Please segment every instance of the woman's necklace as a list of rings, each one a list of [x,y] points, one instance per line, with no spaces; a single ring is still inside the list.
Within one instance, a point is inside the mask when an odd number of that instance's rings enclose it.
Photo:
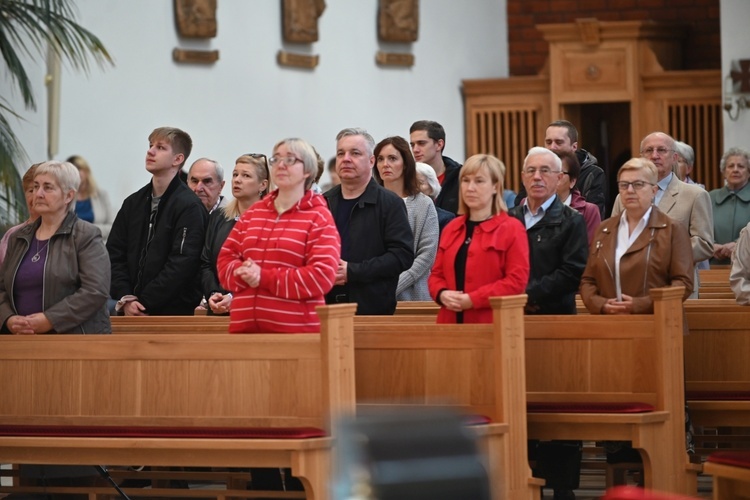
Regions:
[[[40,254],[48,245],[50,240],[48,239],[42,248],[40,249],[39,245],[39,241],[38,239],[36,240],[37,252],[32,256],[31,261],[35,263],[39,261],[40,259]]]

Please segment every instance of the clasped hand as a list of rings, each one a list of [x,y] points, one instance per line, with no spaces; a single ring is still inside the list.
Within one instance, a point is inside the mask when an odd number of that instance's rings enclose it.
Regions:
[[[255,262],[250,259],[248,259],[241,264],[234,272],[234,275],[247,283],[252,288],[256,288],[259,286],[261,269]]]
[[[608,299],[603,308],[602,307],[602,312],[606,314],[632,314],[633,306],[633,297],[622,293],[622,298],[619,302],[617,299]]]
[[[455,312],[459,312],[473,307],[473,304],[468,294],[461,291],[449,290],[445,290],[440,293],[440,301],[446,309]]]
[[[52,325],[43,313],[36,313],[26,316],[17,315],[11,316],[7,321],[7,326],[12,334],[21,335],[29,335],[45,333],[52,329]]]

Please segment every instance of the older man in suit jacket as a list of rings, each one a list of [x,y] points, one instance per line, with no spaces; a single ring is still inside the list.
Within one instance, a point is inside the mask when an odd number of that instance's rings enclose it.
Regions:
[[[709,259],[713,254],[713,217],[710,198],[707,192],[696,185],[688,184],[680,181],[674,171],[678,158],[675,148],[675,140],[664,132],[654,132],[645,137],[641,143],[640,150],[641,156],[650,160],[656,165],[658,172],[658,191],[654,201],[661,211],[685,225],[689,232],[694,263]],[[616,216],[624,210],[618,194],[611,215]],[[699,285],[696,269],[694,291],[692,297],[696,297]]]

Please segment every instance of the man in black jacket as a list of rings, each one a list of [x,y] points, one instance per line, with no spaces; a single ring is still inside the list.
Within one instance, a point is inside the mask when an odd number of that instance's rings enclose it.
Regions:
[[[372,169],[375,163],[373,138],[364,129],[350,128],[341,131],[337,137],[336,168],[341,184],[324,193],[341,238],[341,257],[334,287],[326,296],[326,303],[358,303],[357,315],[375,315],[394,314],[396,306],[396,291],[399,275],[411,267],[414,259],[413,236],[409,223],[405,204],[402,199],[392,192],[381,187],[372,177]]]
[[[413,123],[410,129],[410,142],[416,161],[428,164],[434,169],[442,189],[435,202],[436,206],[457,215],[458,207],[459,173],[462,165],[450,158],[442,155],[445,145],[445,130],[439,123],[427,120],[422,120]]]
[[[563,204],[556,194],[557,187],[563,174],[561,160],[552,150],[535,146],[529,152],[524,162],[522,173],[522,179],[527,195],[523,204],[510,209],[509,214],[520,220],[526,227],[529,244],[530,264],[530,276],[526,291],[528,298],[526,314],[576,314],[575,297],[588,256],[586,224],[583,216],[574,209]],[[536,460],[535,474],[546,479],[546,486],[554,489],[554,500],[570,500],[575,498],[572,490],[579,486],[581,442],[553,442],[549,443],[531,442],[529,452]]]
[[[180,129],[164,127],[155,129],[149,137],[149,148],[146,155],[146,168],[152,175],[151,182],[125,200],[114,221],[107,243],[112,269],[111,296],[117,300],[117,313],[131,316],[152,315],[191,315],[201,299],[199,284],[200,257],[207,220],[207,212],[200,200],[180,179],[177,174],[191,152],[192,144],[190,136]]]

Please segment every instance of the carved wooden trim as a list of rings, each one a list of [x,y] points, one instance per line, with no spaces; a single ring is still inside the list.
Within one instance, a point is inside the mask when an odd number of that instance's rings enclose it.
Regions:
[[[173,59],[175,62],[186,63],[212,64],[219,59],[219,51],[217,50],[208,51],[196,50],[188,50],[176,48],[173,51]]]
[[[319,55],[310,55],[291,53],[280,50],[277,55],[278,64],[282,66],[306,68],[309,69],[315,68],[319,62]]]
[[[383,66],[399,66],[410,67],[414,65],[415,59],[414,54],[398,53],[389,53],[381,51],[376,52],[376,63]]]

